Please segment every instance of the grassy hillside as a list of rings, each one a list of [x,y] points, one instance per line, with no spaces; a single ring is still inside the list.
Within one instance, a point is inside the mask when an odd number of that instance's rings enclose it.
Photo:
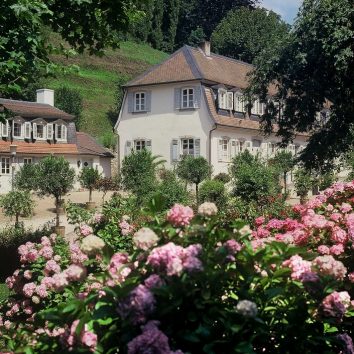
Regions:
[[[167,54],[156,50],[145,44],[139,44],[131,42],[123,42],[117,50],[108,50],[104,57],[92,56],[85,54],[80,55],[70,58],[56,55],[52,57],[55,62],[65,66],[76,64],[79,68],[77,72],[73,71],[67,74],[61,74],[55,78],[46,79],[45,84],[47,88],[56,89],[63,85],[80,90],[84,99],[83,123],[81,130],[85,131],[98,138],[108,131],[112,131],[112,125],[106,114],[114,103],[114,99],[116,83],[119,78],[130,79],[140,74],[151,66],[160,62],[168,56]]]

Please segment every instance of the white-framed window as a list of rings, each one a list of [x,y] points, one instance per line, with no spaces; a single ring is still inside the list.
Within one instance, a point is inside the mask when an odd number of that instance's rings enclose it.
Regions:
[[[194,108],[194,89],[192,88],[183,88],[181,92],[182,92],[181,99],[181,108]]]
[[[22,121],[18,121],[14,120],[12,122],[12,136],[15,138],[22,138]]]
[[[152,145],[151,140],[145,139],[137,139],[135,140],[134,141],[134,150],[136,151],[140,151],[144,149],[151,151],[151,149]]]
[[[10,174],[10,158],[8,157],[2,157],[1,160],[1,174]]]
[[[228,137],[224,137],[220,139],[219,138],[218,155],[218,159],[219,161],[228,162],[230,161],[230,140]]]
[[[268,154],[271,155],[275,155],[275,154],[277,150],[277,146],[276,142],[269,142],[268,145]]]
[[[218,105],[219,109],[227,109],[227,91],[224,89],[219,89],[218,92]]]
[[[31,137],[32,127],[31,122],[25,122],[24,127],[24,138],[27,139],[31,139]]]
[[[234,109],[235,111],[244,113],[246,111],[245,106],[245,98],[240,92],[236,92],[235,94],[234,101]]]
[[[263,115],[264,113],[264,104],[259,100],[261,99],[256,99],[253,103],[252,110],[251,108],[251,113],[257,115]]]
[[[31,164],[32,164],[32,157],[26,157],[24,158],[23,159],[23,163],[24,165]]]
[[[53,138],[53,125],[52,123],[48,123],[46,127],[46,130],[47,140],[52,140]]]
[[[46,125],[42,123],[33,123],[33,135],[34,139],[43,140],[44,140],[47,138],[46,135]]]
[[[195,152],[195,140],[192,138],[182,138],[181,141],[182,155],[190,155],[194,156]]]
[[[258,139],[252,139],[252,149],[255,154],[260,153],[261,149],[262,141]]]
[[[144,92],[136,92],[134,95],[134,111],[137,112],[142,112],[146,111],[146,93]]]

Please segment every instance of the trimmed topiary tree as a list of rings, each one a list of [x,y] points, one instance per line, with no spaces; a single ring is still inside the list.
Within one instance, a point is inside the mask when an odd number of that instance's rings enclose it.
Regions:
[[[17,229],[20,225],[19,218],[21,216],[25,217],[30,216],[33,212],[34,207],[34,203],[29,192],[27,191],[15,190],[10,192],[5,195],[0,197],[0,205],[3,209],[5,216],[15,217],[15,226]]]
[[[306,170],[303,168],[299,168],[295,171],[294,176],[294,183],[295,189],[297,193],[300,198],[300,203],[303,204],[305,203],[308,193],[312,187],[313,185],[313,180],[310,172]]]
[[[79,181],[82,187],[88,189],[89,191],[89,203],[93,202],[92,201],[92,193],[93,191],[96,187],[97,183],[100,178],[100,173],[95,168],[91,167],[84,167],[81,172],[79,176]]]
[[[195,157],[188,155],[183,157],[181,161],[178,163],[176,172],[179,177],[187,182],[195,185],[196,194],[196,198],[197,206],[199,203],[199,184],[208,177],[211,173],[211,168],[207,161],[204,157]]]
[[[227,197],[225,188],[225,184],[222,181],[213,179],[215,180],[207,180],[202,183],[200,187],[199,194],[200,203],[201,202],[213,202],[219,207],[217,208],[225,207],[226,201],[227,201]]]

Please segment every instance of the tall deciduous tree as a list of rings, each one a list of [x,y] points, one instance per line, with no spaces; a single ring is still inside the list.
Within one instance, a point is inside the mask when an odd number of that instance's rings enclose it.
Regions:
[[[46,41],[43,32],[44,26],[48,26],[52,30],[58,33],[74,48],[81,52],[86,48],[91,53],[99,52],[108,45],[115,46],[118,40],[118,33],[127,29],[135,13],[134,0],[35,0],[3,0],[0,4],[0,60],[1,64],[0,77],[0,94],[9,94],[19,91],[36,77],[39,69],[51,70],[53,65],[48,58],[52,48]]]
[[[268,133],[271,129],[274,117],[279,125],[277,135],[282,137],[284,144],[289,143],[297,132],[306,132],[311,134],[308,145],[301,155],[306,167],[323,168],[327,162],[331,162],[353,145],[352,135],[354,104],[354,40],[354,8],[352,0],[304,0],[302,7],[292,30],[285,40],[279,42],[278,46],[269,48],[267,52],[257,58],[256,64],[257,68],[252,77],[252,94],[259,94],[266,100],[270,83],[276,86],[278,92],[275,99],[283,103],[284,117],[278,119],[278,109],[269,109],[263,117]],[[325,107],[331,109],[322,116],[318,114]]]
[[[212,41],[214,50],[218,53],[226,56],[252,63],[258,55],[262,55],[262,52],[267,48],[278,44],[276,43],[286,36],[290,28],[280,17],[279,15],[273,12],[262,8],[252,9],[244,7],[236,10],[231,10],[227,15],[220,23],[212,34]]]

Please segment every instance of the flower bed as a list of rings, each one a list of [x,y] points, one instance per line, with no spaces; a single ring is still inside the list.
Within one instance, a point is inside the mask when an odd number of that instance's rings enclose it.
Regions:
[[[115,227],[120,228],[119,244],[125,231],[130,240],[131,252],[127,253],[114,246],[114,239],[94,236],[89,233],[101,229],[94,223],[83,228],[78,242],[70,245],[58,237],[43,238],[40,244],[26,244],[19,248],[22,265],[6,282],[17,294],[2,307],[1,330],[6,341],[6,350],[14,352],[55,353],[59,352],[88,353],[232,353],[353,353],[354,291],[353,287],[354,183],[336,185],[305,205],[295,207],[297,218],[284,220],[257,218],[253,231],[241,221],[221,221],[215,205],[208,203],[200,206],[196,216],[189,207],[177,205],[165,214],[159,212],[157,202],[150,211],[144,211],[147,222],[137,224],[118,214],[114,219]],[[109,223],[104,226],[105,233],[110,228]]]

